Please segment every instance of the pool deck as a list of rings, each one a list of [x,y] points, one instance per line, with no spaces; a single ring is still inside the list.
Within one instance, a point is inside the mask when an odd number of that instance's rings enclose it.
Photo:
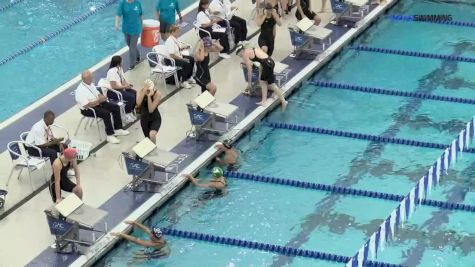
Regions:
[[[124,192],[123,188],[131,179],[118,167],[116,156],[142,138],[138,121],[129,126],[130,135],[119,145],[104,144],[98,140],[97,129],[89,129],[87,135],[80,129],[79,139],[92,142],[97,148],[91,157],[80,165],[86,203],[109,212],[107,222],[112,231],[127,231],[127,225],[120,223],[124,220],[142,220],[184,186],[187,182],[180,174],[192,173],[204,166],[218,154],[213,147],[214,141],[190,141],[185,138],[185,133],[190,127],[185,104],[198,95],[198,88],[176,90],[171,86],[160,88],[166,100],[159,107],[164,119],[160,133],[160,142],[159,147],[186,156],[183,161],[177,162],[179,174],[167,184],[157,194]],[[42,211],[52,203],[43,181],[35,181],[36,190],[31,195],[28,178],[23,176],[21,180],[12,181],[9,189],[13,194],[18,195],[16,199],[8,195],[5,212],[16,204],[9,204],[11,198],[22,205],[15,207],[17,210],[0,220],[0,233],[1,237],[28,236],[39,236],[35,248],[44,248],[53,242]],[[373,8],[358,27],[351,29],[330,24],[325,27],[333,30],[332,37],[333,43],[313,61],[305,60],[296,60],[288,56],[292,52],[287,26],[295,23],[293,16],[287,16],[282,27],[278,29],[277,37],[279,41],[273,58],[288,65],[291,70],[288,81],[284,87],[286,95],[291,94],[294,89],[332,58],[346,45],[361,33],[397,0],[389,0],[384,4]],[[217,99],[221,102],[228,102],[239,107],[239,123],[227,135],[236,140],[279,104],[275,99],[265,107],[258,107],[254,104],[259,100],[240,94],[245,85],[237,56],[231,59],[218,61],[211,74],[218,86]],[[3,123],[0,128],[0,139],[4,149],[7,141],[18,139],[19,133],[29,130],[30,126],[37,121],[45,110],[52,109],[57,115],[57,123],[68,127],[72,133],[80,117],[71,94],[79,82],[77,77],[56,91],[38,106],[30,109],[19,121]],[[24,245],[19,241],[0,245],[0,258],[8,260],[1,263],[7,266],[25,265],[30,266],[77,266],[90,265],[110,249],[119,240],[107,234],[92,247],[87,255],[58,255],[52,248],[34,249],[24,255],[9,259],[8,255],[14,255]],[[140,84],[149,75],[148,66],[145,62],[126,75],[135,84]],[[92,68],[96,80],[105,76],[109,57]],[[7,152],[0,154],[2,174],[6,177],[11,167]],[[24,216],[29,216],[29,221],[43,221],[40,232],[31,228],[28,222],[19,222]],[[183,34],[182,39],[194,45],[197,34],[192,30]],[[251,8],[239,4],[241,16],[249,20]],[[195,12],[191,11],[184,17],[191,25]],[[251,21],[248,26],[250,35],[258,29]],[[95,171],[100,165],[103,171],[99,178]],[[125,48],[120,50],[119,55],[128,52]],[[329,14],[325,12],[324,17],[328,23]],[[107,187],[106,194],[100,189]],[[245,1],[237,0],[238,4]],[[256,42],[256,36],[251,41]],[[232,78],[233,84],[228,83]],[[197,6],[192,6],[189,11]]]

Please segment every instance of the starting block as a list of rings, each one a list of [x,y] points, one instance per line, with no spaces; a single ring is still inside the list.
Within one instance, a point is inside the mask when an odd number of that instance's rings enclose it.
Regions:
[[[309,20],[309,19],[305,17],[297,23],[296,27],[289,27],[289,31],[290,33],[292,46],[294,47],[294,52],[291,56],[298,58],[300,54],[305,52],[312,55],[317,55],[325,50],[326,43],[331,44],[331,35],[332,31],[323,27],[318,26],[314,25],[313,21]],[[312,44],[318,43],[322,44],[322,49],[311,49]]]

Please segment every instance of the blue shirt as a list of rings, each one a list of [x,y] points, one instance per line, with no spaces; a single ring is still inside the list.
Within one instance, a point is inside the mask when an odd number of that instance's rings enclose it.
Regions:
[[[180,13],[178,2],[177,0],[159,0],[156,6],[156,11],[160,13],[159,20],[168,24],[175,24],[176,20],[176,18],[175,20],[176,15],[175,11]]]
[[[140,35],[142,28],[142,8],[140,2],[136,0],[130,3],[126,0],[122,0],[119,4],[117,10],[117,16],[123,16],[122,27],[122,32],[126,34],[133,35]]]

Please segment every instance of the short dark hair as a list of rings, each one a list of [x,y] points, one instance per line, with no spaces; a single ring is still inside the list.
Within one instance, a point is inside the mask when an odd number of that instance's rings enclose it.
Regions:
[[[51,117],[55,117],[55,115],[53,111],[49,110],[47,110],[44,114],[44,119]]]

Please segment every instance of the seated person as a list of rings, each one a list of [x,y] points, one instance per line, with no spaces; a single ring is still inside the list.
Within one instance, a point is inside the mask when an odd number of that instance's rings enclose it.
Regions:
[[[180,28],[174,24],[170,28],[170,36],[166,39],[165,46],[170,57],[174,59],[176,67],[182,67],[178,71],[178,80],[182,83],[183,87],[187,89],[191,88],[190,83],[195,83],[194,79],[192,78],[194,65],[194,58],[190,56],[182,54],[182,51],[191,48],[190,46],[186,46],[179,42],[177,38],[180,34]],[[165,59],[165,63],[169,64],[169,60]]]
[[[270,56],[272,56],[274,49],[274,45],[276,33],[276,25],[282,26],[282,22],[276,10],[270,3],[266,3],[265,8],[262,13],[256,16],[256,22],[259,27],[260,25],[261,32],[258,38],[258,43],[260,48]]]
[[[150,240],[142,240],[128,234],[115,232],[111,233],[114,236],[120,237],[146,248],[146,249],[135,253],[135,258],[140,259],[162,258],[170,255],[170,249],[164,236],[161,230],[157,227],[149,228],[140,223],[133,221],[125,221],[125,223],[138,228],[148,234]]]
[[[111,60],[109,68],[106,78],[109,83],[111,88],[121,93],[123,99],[125,103],[125,112],[127,115],[127,121],[135,121],[136,117],[132,113],[135,108],[136,104],[136,90],[132,89],[132,85],[126,81],[122,66],[122,60],[121,56],[113,56]],[[106,95],[110,99],[118,101],[117,95],[111,91],[108,91]]]
[[[228,138],[221,143],[215,144],[215,148],[224,153],[224,156],[222,158],[218,157],[217,156],[216,161],[220,164],[224,165],[228,165],[228,168],[232,169],[237,165],[237,161],[239,154],[233,147],[231,142]]]
[[[217,17],[222,20],[216,22],[222,27],[227,28],[228,26],[226,20],[230,21],[229,22],[229,27],[233,28],[234,36],[234,41],[236,44],[241,41],[245,41],[247,37],[247,29],[246,20],[243,19],[235,15],[230,16],[231,12],[237,8],[231,6],[231,2],[228,0],[212,0],[209,6],[210,10],[211,10],[211,14]]]
[[[160,92],[154,89],[154,83],[149,79],[147,79],[144,84],[144,87],[138,92],[137,97],[137,102],[139,105],[141,110],[141,114],[140,118],[141,122],[141,127],[145,137],[148,137],[152,142],[156,143],[156,138],[161,125],[161,116],[158,108],[161,98]]]
[[[226,192],[226,188],[227,184],[223,169],[219,167],[214,167],[212,170],[212,174],[213,178],[210,182],[206,183],[198,183],[199,179],[195,178],[191,174],[185,175],[190,181],[193,185],[203,188],[213,189],[212,193],[216,195],[222,195]]]
[[[46,111],[44,114],[43,119],[34,124],[27,136],[25,142],[40,148],[42,157],[47,157],[50,159],[50,163],[53,164],[54,160],[58,157],[58,153],[62,153],[65,146],[62,142],[65,138],[55,138],[52,131],[50,127],[54,122],[55,118],[55,114],[51,111]],[[38,150],[30,146],[26,145],[27,152],[31,156],[40,157]]]
[[[256,104],[262,105],[266,105],[267,99],[268,87],[276,93],[280,99],[283,111],[285,109],[288,103],[285,99],[283,93],[280,89],[275,83],[275,79],[274,70],[275,64],[274,60],[265,53],[262,49],[258,48],[254,48],[247,43],[244,43],[239,45],[235,53],[241,57],[246,68],[248,73],[248,77],[252,77],[253,62],[258,62],[262,69],[259,82],[261,87],[262,101]],[[248,84],[249,88],[251,88],[251,79],[249,79]]]
[[[298,21],[302,20],[302,19],[305,15],[308,19],[313,20],[315,25],[319,25],[321,21],[321,20],[315,12],[311,11],[310,2],[310,0],[297,0],[296,4],[297,6],[296,17]],[[323,10],[324,6],[325,1],[321,1],[323,2],[322,7]]]
[[[104,123],[107,137],[106,140],[110,143],[117,144],[121,141],[114,136],[122,136],[127,135],[130,133],[123,129],[120,112],[120,106],[107,102],[107,98],[97,90],[92,81],[92,76],[91,71],[87,70],[82,73],[82,81],[78,86],[75,92],[75,98],[81,110],[81,114],[88,117],[94,117],[93,109],[97,117],[102,119]],[[113,125],[111,121],[111,113],[113,120]]]
[[[194,59],[196,63],[196,68],[195,79],[197,84],[201,86],[201,92],[209,91],[210,94],[215,95],[217,88],[215,84],[211,80],[209,65],[210,60],[209,55],[210,52],[218,52],[222,51],[223,47],[216,41],[211,40],[208,36],[198,41],[197,48],[195,52]]]
[[[215,17],[212,18],[208,10],[209,6],[209,0],[200,0],[198,8],[197,21],[201,28],[207,31],[211,34],[211,38],[218,39],[223,48],[222,52],[220,53],[220,57],[225,58],[225,59],[230,58],[230,47],[228,37],[226,33],[213,31],[212,27],[220,21],[223,20]],[[209,37],[205,32],[199,31],[200,38]]]
[[[72,148],[68,148],[64,150],[63,154],[54,161],[52,166],[53,168],[53,172],[50,183],[49,188],[52,199],[55,204],[60,203],[62,200],[61,190],[76,194],[81,200],[83,193],[80,183],[80,175],[76,161],[77,151]],[[77,185],[68,178],[68,170],[73,168],[75,175]]]

